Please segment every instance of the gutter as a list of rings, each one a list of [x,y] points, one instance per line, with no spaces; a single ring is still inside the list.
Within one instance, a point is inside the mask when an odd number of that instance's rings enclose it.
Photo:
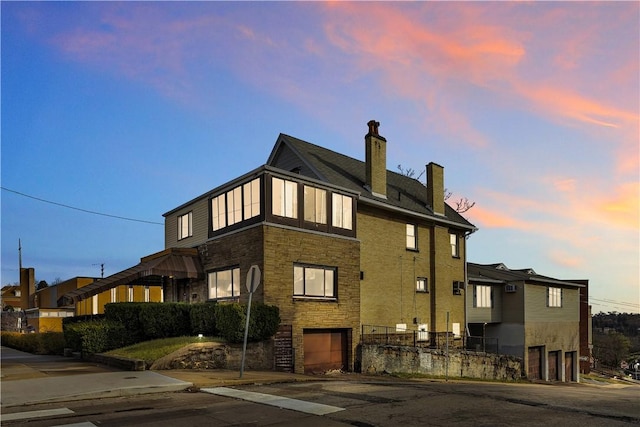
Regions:
[[[406,209],[390,205],[373,199],[365,198],[361,196],[359,200],[364,203],[383,209],[404,214],[410,216],[426,219],[438,223],[465,229],[469,232],[464,237],[473,233],[479,229],[472,225],[467,225],[463,224],[437,216],[433,216],[419,213]]]

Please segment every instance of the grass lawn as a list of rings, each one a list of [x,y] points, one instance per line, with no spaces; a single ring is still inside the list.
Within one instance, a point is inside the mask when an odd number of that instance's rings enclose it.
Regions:
[[[217,337],[205,337],[201,338],[190,336],[176,337],[146,341],[129,346],[109,351],[106,354],[124,357],[134,359],[140,359],[145,361],[146,363],[151,364],[156,360],[173,352],[189,344],[203,342],[225,342],[224,339]]]

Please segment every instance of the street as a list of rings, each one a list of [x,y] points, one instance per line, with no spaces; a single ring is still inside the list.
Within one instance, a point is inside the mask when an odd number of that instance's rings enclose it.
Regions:
[[[579,384],[516,384],[473,382],[446,382],[438,380],[398,381],[392,379],[370,380],[351,379],[339,379],[262,385],[204,388],[197,392],[177,392],[16,407],[3,410],[2,426],[106,426],[211,426],[370,426],[447,426],[453,424],[463,426],[539,426],[618,426],[640,424],[640,389],[637,385],[625,386],[594,386]],[[213,392],[227,394],[230,390],[243,397],[227,397]],[[317,407],[325,415],[315,415]],[[253,402],[245,399],[258,399]]]

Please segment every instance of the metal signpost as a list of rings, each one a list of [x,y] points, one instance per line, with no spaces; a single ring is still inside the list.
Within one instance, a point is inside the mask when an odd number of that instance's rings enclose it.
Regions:
[[[261,271],[257,265],[252,265],[247,274],[246,287],[249,293],[249,299],[247,307],[246,321],[244,339],[240,374],[240,378],[242,378],[244,369],[246,350],[247,345],[250,314],[252,300],[252,296],[253,292],[257,289],[260,283],[261,275]]]

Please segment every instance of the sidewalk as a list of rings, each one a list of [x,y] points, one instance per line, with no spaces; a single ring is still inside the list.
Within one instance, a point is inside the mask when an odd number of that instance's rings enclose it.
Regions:
[[[289,373],[266,371],[245,371],[241,380],[239,371],[216,370],[212,371],[184,370],[150,371],[122,371],[102,365],[61,356],[40,356],[22,352],[6,347],[0,347],[2,363],[0,374],[0,408],[77,400],[165,392],[172,392],[195,388],[300,381],[319,379],[315,377]]]

